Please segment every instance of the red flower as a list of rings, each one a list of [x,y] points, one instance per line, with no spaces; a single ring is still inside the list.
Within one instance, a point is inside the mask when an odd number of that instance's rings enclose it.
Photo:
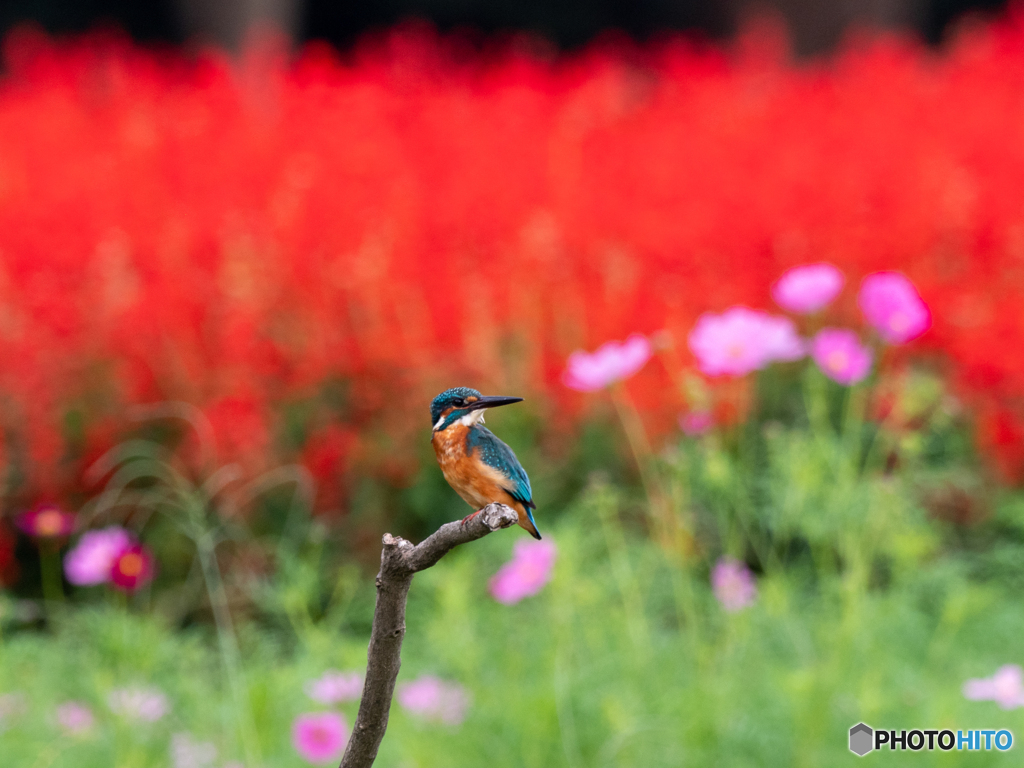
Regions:
[[[41,539],[64,537],[70,535],[75,525],[75,515],[65,512],[55,505],[43,504],[30,511],[22,512],[15,517],[15,523],[21,530],[30,536]]]
[[[270,73],[275,120],[264,120],[226,58],[154,55],[123,40],[61,39],[22,30],[6,38],[0,85],[0,348],[5,419],[0,465],[17,445],[28,486],[62,494],[88,458],[107,449],[118,431],[101,414],[127,413],[133,403],[185,400],[209,415],[221,461],[239,461],[253,472],[287,461],[302,444],[335,485],[356,460],[369,469],[407,466],[428,396],[455,381],[528,381],[532,393],[562,400],[558,413],[572,415],[583,406],[557,383],[569,351],[666,327],[681,345],[698,316],[736,305],[767,309],[772,282],[796,265],[827,257],[854,284],[878,269],[905,272],[933,313],[934,327],[910,349],[889,349],[886,356],[942,352],[959,395],[990,417],[978,434],[1009,471],[1024,474],[1024,450],[1011,440],[1024,420],[1024,356],[1006,353],[1024,344],[1020,291],[1024,246],[1024,144],[1019,137],[1024,13],[1017,7],[996,23],[977,27],[940,53],[894,37],[836,53],[832,61],[800,68],[673,43],[626,53],[603,47],[552,62],[533,60],[514,49],[468,61],[442,39],[397,29],[344,63],[312,47],[291,67]],[[627,383],[638,404],[668,431],[679,408],[678,393],[652,364]],[[329,422],[363,435],[358,453],[317,438],[316,425]],[[850,288],[828,307],[830,325],[847,326],[859,318]]]
[[[149,550],[141,544],[134,544],[121,551],[114,560],[111,573],[111,581],[116,588],[126,592],[134,591],[151,580],[155,570],[155,562]]]

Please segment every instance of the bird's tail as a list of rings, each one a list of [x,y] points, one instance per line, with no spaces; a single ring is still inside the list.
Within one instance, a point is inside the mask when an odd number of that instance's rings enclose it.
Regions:
[[[542,537],[536,525],[531,509],[525,507],[525,511],[528,522],[526,525],[520,517],[520,526],[529,532],[535,539],[540,540]]]

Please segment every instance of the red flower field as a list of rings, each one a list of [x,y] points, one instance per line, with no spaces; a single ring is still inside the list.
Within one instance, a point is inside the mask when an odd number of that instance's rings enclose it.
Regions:
[[[354,462],[406,473],[426,430],[429,397],[456,382],[582,409],[588,399],[563,388],[559,379],[568,353],[640,332],[669,331],[680,349],[698,314],[736,304],[770,308],[769,285],[787,266],[829,260],[848,275],[839,311],[854,319],[856,285],[870,271],[896,268],[910,277],[932,309],[933,327],[912,349],[948,374],[956,392],[976,410],[979,442],[1012,478],[1024,468],[1024,17],[1020,12],[991,27],[971,27],[939,53],[892,37],[852,45],[831,59],[796,66],[769,31],[747,34],[730,53],[674,41],[641,50],[605,45],[557,61],[534,57],[526,46],[476,52],[417,28],[365,42],[343,60],[322,46],[305,49],[292,64],[265,52],[234,66],[217,56],[148,51],[107,36],[55,41],[24,30],[6,39],[0,98],[0,408],[6,460],[23,496],[68,493],[77,486],[84,465],[131,424],[127,405],[168,400],[193,402],[209,415],[222,455],[255,470],[299,457],[323,479],[339,476]],[[659,366],[651,365],[629,383],[650,419],[670,430],[684,402]]]

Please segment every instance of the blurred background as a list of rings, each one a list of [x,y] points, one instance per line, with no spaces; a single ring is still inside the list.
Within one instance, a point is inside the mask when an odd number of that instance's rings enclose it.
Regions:
[[[269,22],[299,44],[319,39],[347,49],[363,34],[412,19],[426,20],[442,31],[458,29],[486,35],[531,32],[563,50],[577,48],[608,32],[629,35],[640,41],[681,31],[720,41],[728,40],[750,13],[774,12],[784,18],[792,37],[794,50],[804,55],[833,49],[852,25],[912,31],[931,44],[940,43],[948,27],[967,13],[989,14],[1003,10],[1006,0],[872,0],[861,2],[810,0],[766,0],[760,3],[743,0],[645,0],[641,2],[617,2],[613,0],[496,0],[487,3],[468,0],[415,0],[352,4],[315,0],[222,0],[214,3],[195,0],[163,0],[146,4],[116,0],[9,0],[0,11],[0,25],[6,30],[20,23],[35,22],[51,33],[83,32],[98,25],[117,26],[139,41],[179,44],[201,39],[236,49],[244,41],[246,29],[255,23]]]
[[[1024,730],[1024,492],[1024,95],[1024,9],[1012,3],[927,0],[724,2],[394,2],[358,5],[292,0],[147,3],[8,0],[0,10],[0,749],[9,766],[224,768],[336,764],[358,707],[383,533],[420,538],[470,511],[444,481],[430,448],[430,400],[452,385],[526,399],[489,416],[488,425],[517,452],[532,481],[542,542],[510,529],[456,551],[414,581],[398,692],[379,764],[401,766],[819,766],[849,759],[849,727]],[[993,749],[970,757],[984,766],[1006,759]],[[922,764],[946,765],[939,750],[914,756]]]

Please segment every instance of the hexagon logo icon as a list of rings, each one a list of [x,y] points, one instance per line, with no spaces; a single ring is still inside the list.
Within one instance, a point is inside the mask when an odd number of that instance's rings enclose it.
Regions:
[[[863,756],[873,750],[873,731],[871,727],[862,722],[850,728],[849,733],[849,750],[859,756]]]

